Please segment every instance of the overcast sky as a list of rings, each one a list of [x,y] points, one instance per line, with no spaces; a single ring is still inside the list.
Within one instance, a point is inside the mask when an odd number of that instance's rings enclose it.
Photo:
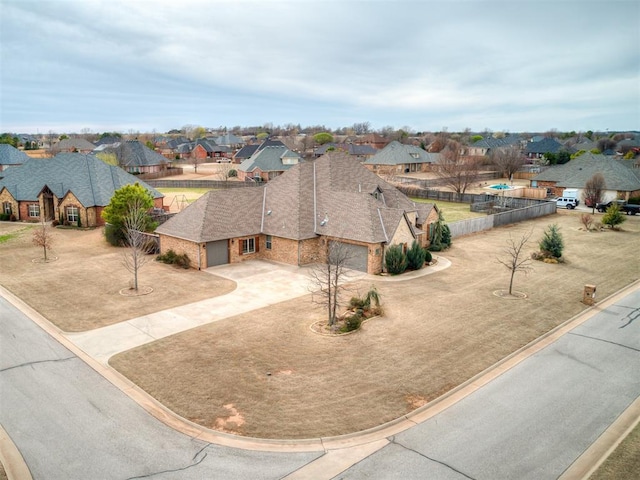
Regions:
[[[462,130],[531,131],[640,130],[640,4],[637,0],[379,1],[341,0],[238,1],[154,0],[0,0],[1,89],[0,131],[25,132],[136,131],[161,132],[191,124],[207,127],[276,124],[326,125],[330,129],[368,121],[373,128],[408,126],[416,131]]]

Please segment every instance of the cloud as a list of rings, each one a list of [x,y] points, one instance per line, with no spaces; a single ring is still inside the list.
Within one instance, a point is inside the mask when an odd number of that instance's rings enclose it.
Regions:
[[[447,121],[451,129],[509,126],[511,130],[638,128],[640,98],[637,86],[640,66],[637,53],[640,37],[637,24],[620,20],[639,17],[640,7],[635,1],[554,2],[534,1],[427,1],[423,2],[343,1],[184,1],[180,2],[55,0],[51,1],[2,0],[2,111],[0,125],[3,130],[54,125],[138,125],[142,129],[170,129],[190,122],[211,125],[254,125],[262,122],[320,124],[336,127],[367,120],[376,126],[409,125],[418,130],[439,128]]]

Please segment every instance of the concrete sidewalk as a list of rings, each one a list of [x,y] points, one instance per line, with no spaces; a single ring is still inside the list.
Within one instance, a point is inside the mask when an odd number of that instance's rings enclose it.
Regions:
[[[114,355],[159,339],[197,327],[302,296],[311,293],[313,287],[310,275],[310,267],[299,267],[283,264],[256,260],[235,264],[229,264],[210,268],[205,271],[234,281],[238,287],[228,294],[150,314],[91,331],[76,333],[63,333],[67,338],[86,353],[101,363],[107,366],[108,359]],[[352,270],[347,272],[346,281],[351,282],[363,279],[374,281],[403,281],[434,273],[450,266],[450,262],[440,256],[436,265],[397,277],[375,276]]]

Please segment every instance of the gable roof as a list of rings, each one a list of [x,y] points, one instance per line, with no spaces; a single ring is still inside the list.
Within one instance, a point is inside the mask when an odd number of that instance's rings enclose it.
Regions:
[[[61,153],[50,159],[30,159],[19,167],[8,169],[4,178],[0,179],[0,190],[5,187],[17,201],[34,201],[46,185],[60,200],[70,191],[75,195],[84,207],[108,205],[115,190],[125,185],[138,183],[145,187],[154,198],[163,198],[162,194],[134,176],[129,174],[118,167],[106,164],[94,156],[77,153]]]
[[[364,162],[365,165],[399,165],[417,163],[437,163],[440,154],[427,152],[421,148],[411,145],[405,145],[397,141],[393,141]]]
[[[250,145],[246,145],[244,146],[235,153],[234,158],[239,159],[245,159],[249,158],[258,150],[259,146],[260,145],[254,144]]]
[[[349,143],[327,143],[317,148],[313,153],[317,156],[323,155],[329,151],[344,151],[355,156],[371,156],[376,154],[379,151],[369,144],[361,145]]]
[[[86,140],[82,138],[67,138],[58,142],[55,146],[58,150],[71,150],[75,149],[79,151],[90,151],[94,149],[95,145]]]
[[[483,148],[488,150],[516,145],[520,140],[519,136],[515,135],[506,135],[501,138],[495,138],[491,136],[482,139],[469,145],[470,147],[475,148]]]
[[[128,140],[117,144],[115,144],[106,148],[105,150],[117,152],[119,158],[122,166],[126,167],[141,166],[153,166],[167,163],[167,159],[160,154],[150,149],[137,140]]]
[[[24,163],[31,158],[23,152],[8,144],[0,144],[0,165],[20,165]]]
[[[540,141],[528,142],[525,149],[525,153],[533,153],[537,154],[552,153],[557,153],[564,146],[553,138],[549,137],[545,137]]]
[[[267,146],[258,150],[249,158],[243,161],[238,167],[239,170],[246,172],[251,172],[257,169],[263,172],[276,171],[284,171],[290,169],[294,164],[287,164],[283,163],[283,158],[292,158],[298,161],[301,160],[300,156],[296,153],[289,150],[283,145],[281,146]]]
[[[586,153],[564,164],[552,166],[534,177],[532,180],[556,182],[556,186],[568,188],[583,188],[588,180],[596,173],[601,173],[605,180],[606,190],[625,191],[631,191],[640,190],[640,170],[632,168],[625,161],[600,154]]]
[[[229,146],[240,145],[244,145],[244,140],[231,133],[225,133],[227,134],[217,137],[215,141],[219,145]]]
[[[286,172],[262,186],[209,192],[158,228],[157,233],[178,237],[197,242],[205,242],[241,236],[263,234],[298,240],[314,238],[320,235],[367,243],[389,242],[401,221],[406,221],[406,212],[418,212],[419,217],[425,218],[433,206],[426,204],[416,205],[398,190],[373,173],[350,159],[347,154],[331,152],[315,161],[296,164]]]

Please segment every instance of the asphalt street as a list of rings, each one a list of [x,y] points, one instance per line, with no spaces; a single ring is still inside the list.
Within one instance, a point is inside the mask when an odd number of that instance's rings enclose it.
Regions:
[[[246,479],[314,478],[373,479],[557,479],[640,394],[640,290],[636,289],[567,334],[440,413],[408,429],[387,437],[342,468],[318,472],[313,466],[329,460],[335,452],[261,452],[226,447],[192,438],[164,425],[36,325],[0,296],[0,423],[23,455],[34,479]]]
[[[0,422],[22,454],[35,480],[94,480],[150,478],[159,479],[280,479],[323,453],[274,453],[249,451],[208,444],[174,431],[151,416],[137,404],[43,331],[0,296]]]
[[[419,479],[552,479],[557,479],[640,394],[640,291],[636,291],[606,310],[599,313],[554,343],[435,417],[394,437],[390,444],[362,461],[338,477],[342,479],[388,478]]]

